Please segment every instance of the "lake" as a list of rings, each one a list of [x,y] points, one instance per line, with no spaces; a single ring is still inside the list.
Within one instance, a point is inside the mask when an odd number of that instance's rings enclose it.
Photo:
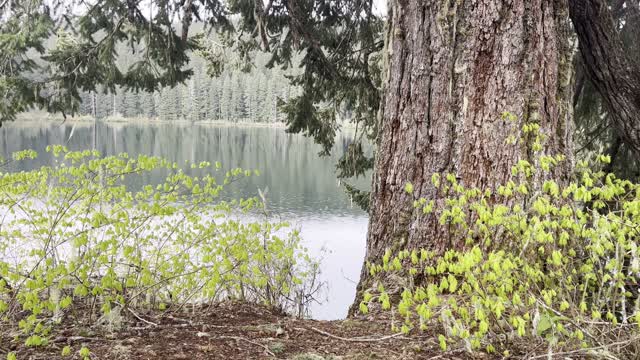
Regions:
[[[300,135],[287,134],[283,128],[177,124],[117,123],[97,123],[96,147],[104,156],[125,152],[131,155],[143,154],[163,157],[178,163],[207,161],[214,162],[219,161],[225,169],[238,167],[260,171],[260,176],[247,178],[230,189],[234,197],[252,197],[258,195],[258,188],[266,193],[268,209],[275,218],[287,220],[300,229],[305,245],[313,255],[322,258],[321,279],[328,284],[320,304],[313,304],[311,308],[312,317],[318,319],[335,319],[344,318],[353,299],[364,256],[367,221],[367,215],[345,195],[335,175],[335,164],[352,138],[348,132],[339,133],[332,156],[318,157],[320,147],[311,140]],[[0,154],[6,157],[16,150],[35,149],[40,155],[36,161],[9,164],[11,170],[27,170],[49,164],[53,160],[45,152],[46,145],[65,144],[71,150],[91,149],[93,145],[93,126],[89,123],[24,122],[20,123],[5,123],[0,129]],[[160,183],[165,175],[159,172],[144,179],[139,179],[140,183]],[[360,179],[355,183],[361,188],[368,188],[368,180]],[[198,170],[184,169],[188,173]],[[135,188],[141,184],[128,184]]]

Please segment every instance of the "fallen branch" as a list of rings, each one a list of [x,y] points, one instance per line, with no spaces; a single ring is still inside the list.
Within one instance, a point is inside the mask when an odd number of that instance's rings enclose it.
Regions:
[[[78,336],[60,336],[52,340],[52,343],[65,343],[63,342],[70,343],[83,341],[81,342],[87,342],[103,340],[107,340],[109,339]]]
[[[269,356],[275,357],[274,353],[270,351],[268,347],[264,345],[250,340],[246,338],[234,336],[218,336],[217,339],[232,339],[238,341],[243,341],[248,343],[251,344],[262,347]]]
[[[156,327],[159,325],[155,323],[147,320],[141,317],[128,307],[127,306],[127,310],[135,317],[139,320],[149,325]]]
[[[174,328],[179,328],[196,327],[190,324],[161,324],[157,325],[153,324],[149,326],[144,326],[128,327],[127,330],[130,331],[136,331],[147,330],[151,328],[169,329]]]
[[[347,338],[341,337],[313,327],[310,327],[309,329],[323,335],[339,340],[350,342],[374,342],[387,340],[401,336],[404,333],[398,333],[378,338]]]

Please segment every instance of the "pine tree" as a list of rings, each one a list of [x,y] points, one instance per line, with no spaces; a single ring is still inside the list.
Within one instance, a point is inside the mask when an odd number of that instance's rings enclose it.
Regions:
[[[233,114],[233,106],[232,102],[234,97],[233,90],[231,74],[222,78],[222,85],[220,89],[220,119],[226,121],[230,121]]]
[[[219,87],[220,82],[219,79],[211,79],[208,83],[208,107],[207,120],[220,120],[221,107],[220,86]]]
[[[123,116],[128,117],[137,117],[141,115],[140,102],[140,93],[133,91],[123,91],[123,98],[124,96],[123,103],[124,108],[123,111]]]
[[[243,76],[237,76],[235,82],[236,94],[236,98],[234,102],[236,111],[236,117],[237,121],[244,120],[248,117],[248,111],[247,106],[248,108],[247,94],[246,89],[244,85]]]
[[[155,108],[154,98],[154,94],[144,91],[139,93],[140,99],[140,113],[142,117],[149,118],[155,118],[157,115]]]

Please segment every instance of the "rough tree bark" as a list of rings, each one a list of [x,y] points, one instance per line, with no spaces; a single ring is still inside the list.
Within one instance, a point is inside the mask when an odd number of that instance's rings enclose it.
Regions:
[[[585,69],[589,78],[606,103],[607,107],[619,136],[636,154],[640,155],[640,66],[628,57],[616,28],[611,11],[604,0],[569,0],[571,18],[579,40],[579,45]],[[635,8],[630,10],[637,11],[637,2]]]
[[[442,252],[447,249],[464,247],[463,241],[450,237],[447,226],[439,225],[437,215],[423,216],[413,209],[413,200],[423,197],[442,205],[444,200],[431,183],[432,173],[454,173],[464,186],[485,189],[506,183],[511,177],[511,167],[522,159],[533,160],[526,144],[507,145],[507,139],[513,135],[520,137],[523,124],[537,122],[545,136],[543,153],[551,155],[564,154],[568,160],[553,174],[559,178],[567,177],[572,160],[572,108],[573,80],[572,53],[569,43],[570,30],[567,3],[561,0],[394,0],[389,2],[389,22],[387,36],[388,61],[384,103],[381,113],[381,132],[376,154],[367,242],[366,261],[379,262],[388,247],[395,250],[420,247]],[[352,312],[356,310],[363,291],[373,286],[365,264]],[[504,121],[501,116],[504,111],[517,115],[517,122]],[[407,194],[403,188],[408,181],[414,185],[414,194]]]

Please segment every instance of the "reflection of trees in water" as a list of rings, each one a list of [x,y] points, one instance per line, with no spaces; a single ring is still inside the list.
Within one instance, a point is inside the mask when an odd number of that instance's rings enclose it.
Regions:
[[[257,189],[269,188],[268,198],[271,209],[298,212],[326,211],[344,213],[361,213],[356,207],[352,209],[346,196],[338,186],[335,175],[335,163],[351,141],[349,134],[341,133],[336,140],[335,153],[327,157],[317,157],[321,149],[310,140],[299,135],[287,134],[282,128],[197,126],[114,124],[99,123],[97,147],[103,154],[115,154],[126,152],[131,155],[144,154],[160,156],[179,163],[207,161],[221,161],[224,170],[236,167],[253,170],[260,170],[262,176],[250,178],[232,186],[232,196],[257,196]],[[30,148],[39,152],[41,156],[37,161],[22,166],[26,169],[50,163],[51,159],[45,152],[46,145],[66,143],[73,124],[46,124],[41,126],[9,125],[0,129],[4,156],[18,150]],[[91,124],[77,124],[67,146],[73,150],[87,149],[91,147],[92,129]],[[166,174],[159,171],[129,181],[131,186],[139,186],[144,183],[159,183]],[[205,175],[202,171],[183,167],[191,175]],[[367,187],[368,180],[360,179],[360,186]]]

